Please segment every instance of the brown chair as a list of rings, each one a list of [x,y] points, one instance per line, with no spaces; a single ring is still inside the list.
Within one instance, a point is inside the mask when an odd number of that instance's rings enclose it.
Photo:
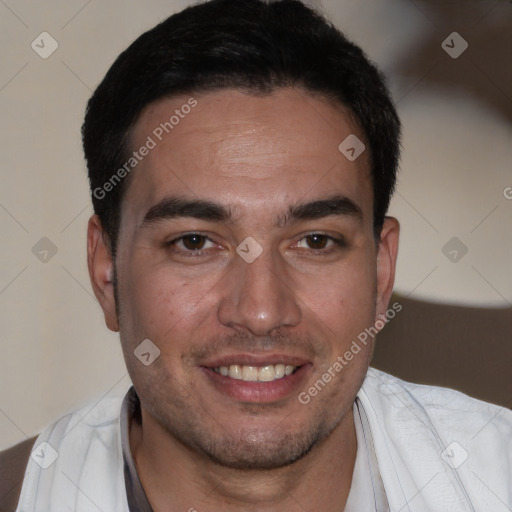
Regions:
[[[384,328],[378,336],[372,366],[408,381],[452,388],[479,399],[512,408],[512,308],[500,309],[490,309],[443,305],[409,299],[396,295],[390,300],[400,302],[403,308]]]

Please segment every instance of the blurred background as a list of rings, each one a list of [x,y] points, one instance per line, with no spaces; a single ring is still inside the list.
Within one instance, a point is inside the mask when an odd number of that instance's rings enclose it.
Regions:
[[[389,212],[401,221],[402,233],[395,298],[404,307],[380,334],[373,365],[410,381],[450,386],[490,402],[512,407],[512,2],[504,0],[313,0],[308,2],[323,12],[385,72],[403,124],[403,153],[399,185]],[[117,335],[107,330],[90,286],[86,266],[85,237],[87,220],[92,212],[79,132],[87,100],[118,54],[142,32],[193,2],[182,0],[45,0],[0,0],[0,35],[2,62],[0,69],[0,230],[3,242],[0,257],[0,450],[36,433],[63,413],[93,398],[99,400],[107,393],[123,393],[129,384]]]

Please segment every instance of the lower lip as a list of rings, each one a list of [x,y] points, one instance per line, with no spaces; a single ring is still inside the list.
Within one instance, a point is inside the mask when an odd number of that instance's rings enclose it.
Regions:
[[[306,364],[301,366],[291,375],[269,382],[263,382],[257,381],[249,382],[224,376],[216,372],[212,368],[202,367],[200,368],[214,386],[223,393],[238,401],[249,403],[270,403],[285,399],[294,393],[297,394],[302,390],[305,379],[310,370],[311,364]]]

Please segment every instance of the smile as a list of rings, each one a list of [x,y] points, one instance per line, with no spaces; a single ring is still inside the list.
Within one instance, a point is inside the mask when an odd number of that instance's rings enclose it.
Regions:
[[[298,367],[296,366],[281,364],[270,364],[262,366],[253,366],[237,364],[232,364],[229,366],[221,366],[213,368],[214,371],[222,376],[237,380],[240,380],[248,382],[271,382],[292,374]]]

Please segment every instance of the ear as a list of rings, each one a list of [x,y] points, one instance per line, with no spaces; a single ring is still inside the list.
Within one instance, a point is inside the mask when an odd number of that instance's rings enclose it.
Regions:
[[[106,242],[107,236],[103,229],[100,219],[96,214],[89,219],[87,237],[87,259],[90,278],[94,293],[103,310],[106,324],[109,329],[116,332],[120,330],[116,310],[115,297],[113,279],[113,270],[114,266],[110,249]]]
[[[398,220],[392,217],[386,217],[384,221],[381,233],[377,256],[377,286],[376,309],[376,322],[380,316],[385,314],[393,290],[395,275],[395,269],[398,250],[399,234],[400,228]]]

